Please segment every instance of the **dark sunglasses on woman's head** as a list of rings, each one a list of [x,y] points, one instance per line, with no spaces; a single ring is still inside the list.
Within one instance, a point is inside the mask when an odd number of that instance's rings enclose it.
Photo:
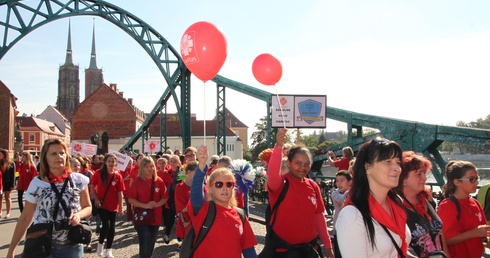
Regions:
[[[235,185],[235,183],[231,181],[227,182],[217,181],[212,184],[213,185],[218,189],[222,188],[225,183],[226,185],[226,187],[229,188],[233,188]]]
[[[381,137],[378,136],[371,140],[371,142],[369,146],[370,149],[376,145],[378,144],[383,145],[384,145],[391,141],[385,138]]]

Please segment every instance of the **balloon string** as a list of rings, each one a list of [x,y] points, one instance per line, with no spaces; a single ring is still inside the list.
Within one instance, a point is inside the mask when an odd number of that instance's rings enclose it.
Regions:
[[[286,128],[285,118],[284,115],[283,110],[280,103],[279,95],[277,91],[276,85],[274,83],[274,87],[276,94],[277,101],[279,108],[280,109],[283,123],[283,127]]]
[[[205,86],[205,82],[203,82],[203,92],[204,90],[203,97],[203,101],[204,105],[203,110],[204,114],[203,129],[204,130],[203,141],[204,142],[203,145],[206,146],[206,115],[206,95]]]

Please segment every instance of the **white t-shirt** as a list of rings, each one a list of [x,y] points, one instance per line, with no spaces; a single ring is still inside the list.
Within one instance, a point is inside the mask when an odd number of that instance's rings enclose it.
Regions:
[[[361,214],[357,208],[351,204],[347,206],[343,207],[336,222],[335,226],[337,234],[337,239],[342,256],[347,258],[354,257],[358,258],[362,257],[377,258],[398,258],[398,253],[390,237],[376,220],[373,219],[373,223],[375,231],[375,248],[373,249],[369,240],[367,231]],[[402,239],[396,234],[389,230],[398,246],[401,247]],[[409,245],[411,238],[411,234],[407,225],[406,228],[406,239],[407,245]]]
[[[343,193],[338,189],[336,189],[336,190],[332,192],[332,199],[334,206],[333,226],[333,232],[332,230],[333,235],[336,235],[335,223],[336,223],[338,216],[346,199],[347,199],[348,193],[348,191],[344,191]]]
[[[52,188],[50,183],[42,181],[39,177],[35,177],[31,182],[24,196],[27,201],[36,205],[33,221],[34,224],[51,222],[54,221],[58,222],[68,218],[69,214],[66,215],[62,205],[60,203],[55,221],[53,220],[53,216],[55,205],[57,201],[56,195]],[[68,208],[73,213],[77,212],[81,210],[80,199],[80,193],[86,188],[89,183],[89,179],[84,175],[77,173],[71,173],[70,176],[73,182],[73,189],[69,181],[64,192],[62,198]],[[63,245],[70,243],[67,239],[67,230],[57,231],[53,228],[53,240],[55,244]],[[64,183],[56,183],[55,185],[60,193]]]

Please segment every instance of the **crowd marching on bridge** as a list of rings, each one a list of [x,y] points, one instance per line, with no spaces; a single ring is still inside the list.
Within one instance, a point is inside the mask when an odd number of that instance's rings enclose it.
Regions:
[[[70,155],[67,146],[60,140],[50,139],[45,142],[39,156],[34,157],[27,151],[17,154],[11,159],[8,151],[0,149],[0,217],[9,218],[12,205],[10,194],[15,188],[18,192],[18,205],[21,213],[12,236],[7,256],[12,258],[21,240],[26,239],[24,250],[29,246],[29,252],[24,252],[25,257],[44,255],[51,257],[82,257],[84,252],[96,252],[99,257],[114,257],[112,250],[117,218],[126,214],[127,224],[133,226],[138,235],[139,257],[152,257],[159,230],[163,230],[163,241],[169,245],[174,231],[181,257],[307,257],[471,257],[481,257],[485,247],[489,246],[490,227],[481,204],[470,196],[477,191],[479,179],[477,168],[470,162],[459,160],[449,162],[446,167],[446,183],[442,188],[445,199],[436,204],[425,183],[433,165],[426,157],[409,150],[402,150],[398,142],[378,137],[363,144],[355,155],[350,147],[343,148],[340,160],[329,151],[328,164],[339,168],[335,178],[336,190],[331,193],[331,200],[335,209],[332,232],[328,232],[324,197],[318,183],[308,177],[312,163],[312,153],[304,146],[286,143],[287,129],[279,129],[276,135],[276,143],[266,164],[267,176],[265,183],[268,201],[265,219],[267,232],[263,250],[256,252],[257,239],[249,222],[246,195],[250,189],[233,169],[234,161],[226,156],[210,155],[206,146],[189,147],[181,154],[179,150],[151,155],[140,154],[132,156],[125,170],[116,169],[118,156],[111,154],[88,156]],[[88,225],[89,232],[93,226],[98,236],[97,247],[92,247],[88,241],[78,241],[83,231],[75,232],[72,228]],[[42,241],[38,234],[48,238],[48,243]],[[7,212],[2,216],[4,198]],[[36,228],[44,228],[42,235]]]

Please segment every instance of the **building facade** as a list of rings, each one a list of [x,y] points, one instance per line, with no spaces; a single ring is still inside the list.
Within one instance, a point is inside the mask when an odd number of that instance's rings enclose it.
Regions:
[[[14,150],[15,140],[15,116],[17,115],[16,106],[16,102],[17,98],[13,95],[8,87],[0,80],[0,121],[2,121],[0,124],[0,148],[3,148],[12,151]]]

